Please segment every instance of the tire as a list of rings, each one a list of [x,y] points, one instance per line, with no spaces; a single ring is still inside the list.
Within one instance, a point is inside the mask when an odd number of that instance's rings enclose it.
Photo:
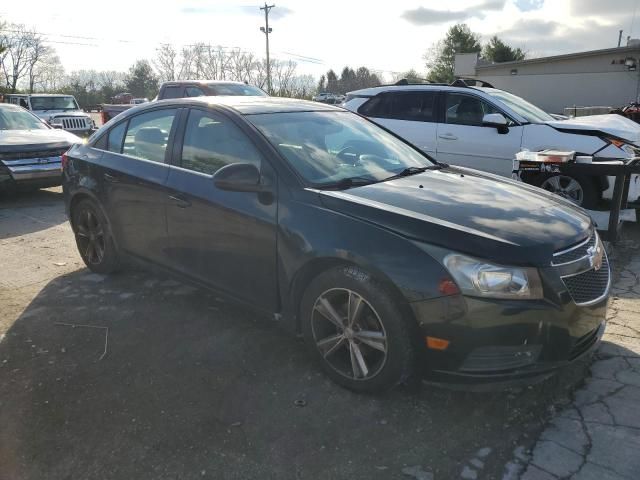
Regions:
[[[598,187],[595,179],[584,176],[576,176],[557,174],[540,175],[536,180],[535,185],[548,191],[564,197],[585,209],[593,209],[597,208],[601,200],[602,192]],[[576,190],[568,191],[577,185],[581,188],[579,193]],[[578,193],[579,199],[574,195]]]
[[[86,266],[95,273],[106,274],[112,273],[118,270],[120,266],[119,256],[112,237],[108,222],[101,210],[92,200],[82,199],[73,209],[71,213],[73,229],[78,250]]]
[[[355,266],[339,266],[323,272],[312,281],[305,291],[300,306],[300,315],[305,343],[324,371],[333,381],[355,392],[371,393],[389,390],[415,376],[418,354],[416,325],[412,325],[382,283],[378,282],[366,272]],[[349,315],[348,298],[353,314]],[[349,324],[349,316],[354,323]],[[333,310],[333,316],[327,302]],[[336,322],[336,315],[341,322]]]

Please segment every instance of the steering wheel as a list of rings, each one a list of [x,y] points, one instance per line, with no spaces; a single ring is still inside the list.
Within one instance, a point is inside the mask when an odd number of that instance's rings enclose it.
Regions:
[[[337,152],[336,157],[341,159],[348,163],[353,165],[358,164],[360,160],[356,150],[354,146],[348,145]],[[354,155],[346,155],[350,153]]]

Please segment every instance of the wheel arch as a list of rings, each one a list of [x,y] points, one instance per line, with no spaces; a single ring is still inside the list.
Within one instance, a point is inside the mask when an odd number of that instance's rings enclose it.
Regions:
[[[369,263],[339,256],[326,256],[322,257],[316,257],[308,261],[299,268],[290,284],[288,308],[291,316],[292,323],[296,333],[301,333],[301,324],[302,318],[300,310],[303,296],[311,282],[318,276],[324,272],[337,267],[355,267],[368,273],[377,281],[383,285],[386,291],[390,294],[401,310],[403,314],[415,321],[415,317],[412,310],[409,306],[406,298],[398,286],[385,274],[377,268]]]

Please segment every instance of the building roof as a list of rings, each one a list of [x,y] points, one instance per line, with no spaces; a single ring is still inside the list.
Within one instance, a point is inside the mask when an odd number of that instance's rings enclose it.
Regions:
[[[630,46],[626,47],[620,47],[588,51],[560,55],[545,57],[526,59],[521,61],[517,61],[494,63],[489,63],[485,64],[481,63],[477,63],[476,70],[483,70],[513,66],[527,65],[531,64],[552,62],[579,58],[596,56],[614,54],[619,54],[626,56],[633,53],[638,54],[640,51],[640,46]]]

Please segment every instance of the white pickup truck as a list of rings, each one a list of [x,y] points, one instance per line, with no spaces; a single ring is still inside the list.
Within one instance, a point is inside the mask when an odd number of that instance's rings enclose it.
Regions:
[[[5,102],[20,106],[32,112],[53,127],[63,129],[79,136],[85,137],[91,135],[96,129],[94,121],[79,106],[75,98],[71,95],[49,94],[8,94],[4,96]]]

